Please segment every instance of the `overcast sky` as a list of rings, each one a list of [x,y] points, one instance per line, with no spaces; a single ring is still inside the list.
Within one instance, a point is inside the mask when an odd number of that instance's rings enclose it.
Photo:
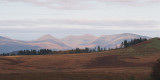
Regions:
[[[103,35],[113,34],[126,33],[133,33],[147,36],[154,37],[160,36],[160,0],[0,0],[0,36],[5,36],[10,37],[14,39],[27,40],[33,40],[45,34],[51,34],[56,37],[61,38],[68,35],[80,35],[84,34]]]

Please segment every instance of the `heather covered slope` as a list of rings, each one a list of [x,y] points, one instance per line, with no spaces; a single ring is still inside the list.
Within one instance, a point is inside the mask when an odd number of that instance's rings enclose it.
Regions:
[[[24,80],[30,79],[28,80],[36,80],[34,79],[43,80],[45,79],[50,80],[54,80],[52,79],[59,80],[122,80],[130,80],[133,76],[138,80],[148,80],[150,72],[151,72],[151,68],[157,59],[160,58],[160,47],[159,49],[160,44],[160,40],[159,38],[155,38],[149,40],[127,48],[112,50],[103,52],[93,53],[72,54],[57,55],[49,55],[21,56],[0,56],[0,75],[0,80],[3,79],[8,80],[13,78],[16,80],[21,80],[21,76],[25,79]],[[113,76],[117,76],[116,78]],[[5,77],[8,76],[10,77]],[[100,76],[102,77],[97,77]]]

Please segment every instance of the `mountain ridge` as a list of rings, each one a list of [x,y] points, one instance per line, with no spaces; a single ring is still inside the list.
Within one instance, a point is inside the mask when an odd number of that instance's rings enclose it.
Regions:
[[[82,35],[77,35],[79,36],[74,35],[68,36],[61,39],[62,41],[68,45],[73,45],[70,47],[75,47],[73,48],[77,47],[81,48],[88,47],[86,45],[90,44],[92,42],[98,38],[98,37],[95,36],[90,34],[86,34]]]
[[[49,49],[64,50],[76,48],[83,48],[87,47],[92,48],[98,46],[109,48],[112,48],[116,46],[120,45],[120,43],[124,40],[129,40],[135,38],[140,38],[140,37],[149,39],[149,37],[145,36],[143,36],[135,34],[128,33],[125,33],[121,34],[105,35],[99,36],[95,36],[90,34],[78,35],[79,36],[74,35],[68,36],[60,39],[52,36],[53,35],[47,34],[35,40],[31,41],[26,41],[16,40],[0,36],[0,53],[15,51],[25,49]],[[1,50],[2,49],[4,50]]]

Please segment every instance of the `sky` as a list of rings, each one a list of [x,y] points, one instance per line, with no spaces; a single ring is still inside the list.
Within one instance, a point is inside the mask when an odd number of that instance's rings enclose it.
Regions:
[[[122,33],[131,33],[152,37],[160,37],[160,0],[0,0],[0,36],[4,36],[9,37],[14,39],[25,40],[33,40],[41,36],[46,34],[50,34],[58,38],[62,38],[69,35],[77,35],[90,34],[98,36],[101,35],[119,34]]]

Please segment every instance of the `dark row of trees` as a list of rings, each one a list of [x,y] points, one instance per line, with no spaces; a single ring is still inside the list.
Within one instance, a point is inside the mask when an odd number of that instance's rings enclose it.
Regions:
[[[21,55],[44,55],[48,54],[52,52],[52,50],[48,49],[42,49],[38,50],[23,50],[17,51],[10,53],[6,53],[0,54],[0,56],[8,56]]]
[[[121,43],[121,48],[125,48],[130,46],[143,42],[148,40],[145,38],[140,38],[138,39],[133,39],[129,41],[125,40]]]
[[[1,56],[13,56],[17,54],[12,53],[3,53],[1,54],[0,55]]]
[[[52,50],[48,49],[41,49],[39,50],[24,50],[18,51],[17,55],[43,55],[48,54],[52,52]]]
[[[40,55],[55,54],[67,54],[82,53],[88,53],[99,52],[106,51],[106,48],[103,48],[99,46],[98,46],[94,48],[87,48],[87,47],[84,49],[77,48],[75,49],[62,51],[58,51],[47,49],[33,50],[21,50],[14,53],[6,53],[0,54],[2,56],[6,56],[21,55]]]
[[[71,53],[85,53],[98,52],[106,51],[106,48],[103,48],[99,46],[98,46],[94,48],[89,48],[81,49],[79,48],[73,49],[69,52]]]

